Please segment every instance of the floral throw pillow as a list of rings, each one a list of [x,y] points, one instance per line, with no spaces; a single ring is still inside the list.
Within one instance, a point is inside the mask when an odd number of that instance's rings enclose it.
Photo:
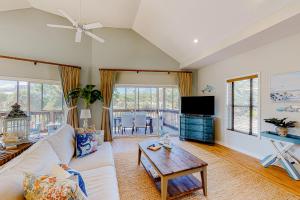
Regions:
[[[37,177],[33,175],[29,174],[25,174],[24,185],[24,196],[26,200],[39,200],[37,199],[44,200],[86,200],[85,196],[82,193],[78,185],[75,181],[68,179],[57,179],[56,177],[50,176],[43,176]]]
[[[83,157],[97,151],[98,141],[97,142],[96,132],[94,131],[80,130],[82,131],[78,130],[76,132],[76,157]]]

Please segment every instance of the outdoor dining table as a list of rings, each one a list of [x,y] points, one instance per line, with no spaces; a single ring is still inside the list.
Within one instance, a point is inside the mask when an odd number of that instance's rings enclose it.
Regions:
[[[150,133],[153,133],[153,118],[149,116],[147,116],[146,119],[146,126],[149,126],[150,130]],[[121,120],[122,122],[121,117],[114,117],[114,127],[116,131],[117,127],[117,122],[120,122],[119,124],[121,124]]]

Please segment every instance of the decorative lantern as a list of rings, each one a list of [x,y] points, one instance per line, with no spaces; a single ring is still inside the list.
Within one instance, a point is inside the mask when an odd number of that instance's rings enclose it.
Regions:
[[[3,133],[8,136],[10,135],[12,136],[16,136],[20,139],[18,140],[26,140],[29,134],[30,128],[30,117],[28,117],[24,111],[20,110],[20,104],[19,106],[16,102],[12,107],[12,109],[9,114],[2,119]]]

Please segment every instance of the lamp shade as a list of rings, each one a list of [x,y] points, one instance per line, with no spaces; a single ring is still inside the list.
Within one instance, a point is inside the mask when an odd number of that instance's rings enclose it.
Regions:
[[[80,118],[82,119],[86,119],[91,118],[91,113],[89,109],[81,109]]]

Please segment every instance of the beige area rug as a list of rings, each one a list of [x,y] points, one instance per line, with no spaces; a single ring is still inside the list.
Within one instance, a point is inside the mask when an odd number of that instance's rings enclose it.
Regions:
[[[299,200],[300,198],[294,195],[289,193],[273,184],[263,177],[237,164],[225,160],[190,143],[178,141],[174,141],[186,150],[205,161],[208,163],[208,195],[206,198],[200,190],[187,196],[178,198],[182,200],[243,200]],[[137,166],[138,148],[137,143],[146,139],[144,138],[125,138],[121,139],[115,139],[113,143],[114,156],[115,160],[121,200],[160,200],[160,194],[156,189],[154,184],[142,166]],[[146,140],[153,140],[156,138],[150,138]],[[199,178],[198,174],[194,175]]]

